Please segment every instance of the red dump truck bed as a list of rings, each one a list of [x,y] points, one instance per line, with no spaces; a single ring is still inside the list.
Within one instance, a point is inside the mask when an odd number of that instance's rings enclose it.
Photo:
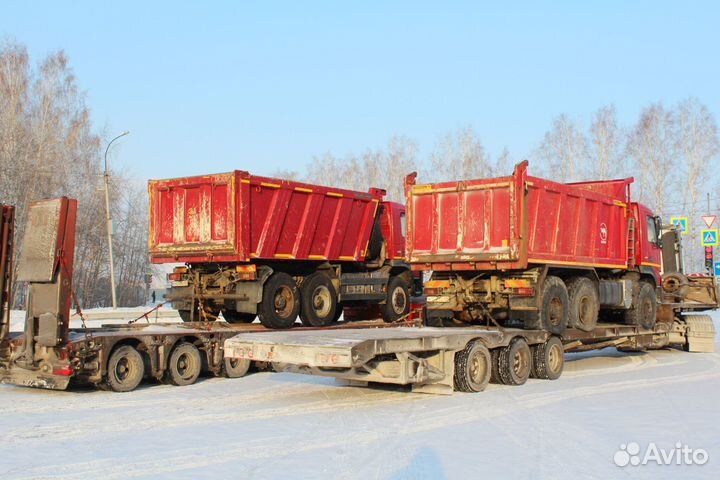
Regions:
[[[304,260],[359,261],[364,260],[378,205],[384,194],[383,190],[373,189],[365,193],[251,175],[243,170],[227,173],[163,180],[149,181],[150,213],[149,252],[154,263],[179,262],[197,263],[208,262],[245,262],[253,259],[274,260]]]
[[[407,199],[407,254],[409,261],[417,267],[438,270],[524,269],[533,264],[580,265],[608,268],[625,268],[627,264],[628,208],[630,179],[602,182],[562,184],[539,178],[527,176],[527,162],[521,162],[509,177],[416,185],[412,175],[406,179]]]

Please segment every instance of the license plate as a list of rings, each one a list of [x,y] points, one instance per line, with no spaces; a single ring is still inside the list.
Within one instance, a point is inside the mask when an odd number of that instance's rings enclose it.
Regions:
[[[176,281],[171,281],[171,286],[174,287],[185,287],[189,286],[189,281],[187,280],[180,280]]]

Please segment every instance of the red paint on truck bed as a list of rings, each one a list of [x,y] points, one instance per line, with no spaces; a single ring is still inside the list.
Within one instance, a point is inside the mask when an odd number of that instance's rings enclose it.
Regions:
[[[150,209],[149,251],[153,263],[184,262],[192,263],[213,262],[245,262],[255,259],[271,260],[364,261],[378,206],[384,196],[384,190],[372,189],[367,193],[357,192],[252,175],[242,170],[228,173],[164,180],[149,181]]]
[[[577,265],[607,268],[627,268],[627,251],[629,188],[632,179],[603,182],[564,184],[527,176],[527,162],[522,162],[509,177],[415,185],[413,175],[406,180],[408,233],[406,249],[409,262],[417,269],[449,270],[524,269],[533,264]]]

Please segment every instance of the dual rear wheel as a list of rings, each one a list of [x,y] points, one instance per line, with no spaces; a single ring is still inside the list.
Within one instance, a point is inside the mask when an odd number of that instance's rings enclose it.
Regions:
[[[479,392],[484,390],[490,381],[507,385],[523,385],[529,377],[554,380],[561,376],[564,365],[564,351],[562,343],[558,337],[552,336],[545,343],[529,346],[524,337],[516,337],[505,347],[496,348],[491,351],[479,340],[472,341],[462,350],[455,354],[455,363],[454,384],[455,390],[465,392]]]

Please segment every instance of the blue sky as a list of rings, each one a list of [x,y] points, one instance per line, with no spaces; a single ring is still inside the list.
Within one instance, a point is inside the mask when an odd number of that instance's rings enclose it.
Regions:
[[[393,133],[416,138],[425,156],[443,132],[470,124],[477,131],[488,150],[496,156],[506,145],[516,159],[530,156],[554,117],[561,112],[584,121],[600,106],[613,102],[623,122],[633,122],[641,108],[656,100],[670,104],[695,95],[717,115],[720,111],[720,61],[720,2],[497,2],[256,2],[78,2],[4,1],[0,18],[0,37],[26,43],[35,61],[53,50],[65,49],[87,98],[96,124],[109,138],[126,129],[132,134],[121,141],[112,161],[146,179],[242,169],[265,175],[277,169],[301,170],[313,156],[329,152],[340,155],[382,146]]]

